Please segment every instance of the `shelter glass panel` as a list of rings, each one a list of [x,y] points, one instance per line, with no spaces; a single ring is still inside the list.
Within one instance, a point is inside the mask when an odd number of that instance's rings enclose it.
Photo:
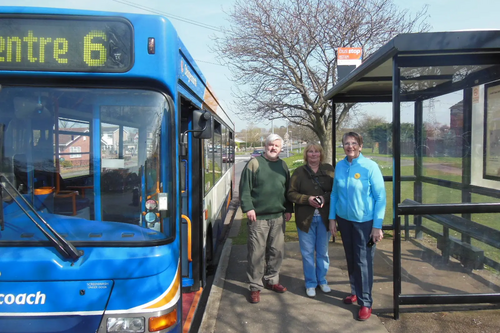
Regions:
[[[500,255],[499,242],[500,226],[497,214],[475,214],[471,219],[455,214],[430,214],[422,216],[422,223],[414,224],[414,216],[409,217],[409,225],[416,228],[406,230],[402,226],[403,234],[409,233],[410,239],[406,241],[402,237],[402,294],[456,294],[479,293],[500,293]]]
[[[463,106],[463,92],[459,91],[426,100],[423,103],[423,126],[422,130],[423,146],[422,152],[423,160],[422,170],[424,176],[439,178],[460,183],[462,175],[462,170],[464,145],[471,144],[464,137]]]

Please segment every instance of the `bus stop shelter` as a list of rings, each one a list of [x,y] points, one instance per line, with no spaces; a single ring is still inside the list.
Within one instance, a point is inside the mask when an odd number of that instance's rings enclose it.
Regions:
[[[500,259],[500,31],[459,31],[453,32],[418,33],[398,35],[373,54],[326,93],[325,99],[332,101],[333,111],[339,103],[367,103],[374,114],[380,104],[392,109],[392,124],[383,145],[386,149],[384,154],[374,157],[380,165],[385,160],[393,174],[385,174],[388,202],[389,223],[384,222],[384,229],[393,233],[393,293],[394,317],[398,320],[401,306],[412,305],[500,303],[499,283]],[[412,241],[428,251],[439,254],[440,261],[463,265],[472,274],[481,271],[481,282],[485,287],[480,293],[467,287],[451,288],[436,284],[430,272],[422,283],[427,286],[417,293],[406,293],[402,281],[402,243]]]

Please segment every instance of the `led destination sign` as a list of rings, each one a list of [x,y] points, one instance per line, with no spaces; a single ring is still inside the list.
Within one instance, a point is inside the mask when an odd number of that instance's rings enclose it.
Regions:
[[[127,21],[119,20],[89,20],[47,17],[48,18],[16,18],[0,16],[0,70],[68,71],[91,72],[124,72],[130,69],[133,59],[132,46],[132,27]]]

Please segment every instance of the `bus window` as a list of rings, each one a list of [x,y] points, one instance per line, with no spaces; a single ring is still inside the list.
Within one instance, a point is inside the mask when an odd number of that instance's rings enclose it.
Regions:
[[[102,118],[108,119],[114,117],[116,118],[116,123],[106,122],[101,123],[101,153],[102,163],[101,167],[102,213],[104,219],[136,224],[140,224],[144,204],[139,202],[141,198],[150,199],[155,199],[159,191],[159,138],[161,119],[153,117],[152,121],[147,123],[140,127],[126,126],[124,119],[120,115],[128,118],[132,114],[144,112],[154,112],[152,108],[146,108],[107,106],[101,108]],[[160,111],[155,114],[161,116]]]
[[[217,122],[215,122],[214,125],[214,148],[215,146],[214,153],[213,161],[214,165],[214,183],[217,183],[220,178],[221,180],[222,174],[222,144],[221,125]]]
[[[89,121],[82,121],[63,117],[59,117],[58,122],[58,148],[56,151],[56,157],[59,161],[59,168],[62,179],[85,176],[90,175],[90,130]],[[48,150],[47,152],[43,152],[43,155],[51,153],[53,149],[52,140],[48,140],[45,132],[37,141],[35,145],[36,149],[33,151]]]
[[[222,126],[222,174],[223,174],[227,171],[228,167],[227,168],[228,158],[228,148],[227,144],[228,136],[227,138],[228,132],[228,131],[226,127],[224,126]]]
[[[161,156],[160,143],[163,137],[164,151],[172,151],[173,147],[169,134],[161,131],[170,131],[170,125],[162,126],[163,121],[171,121],[164,113],[169,112],[169,105],[164,95],[156,92],[128,89],[106,89],[11,87],[3,85],[0,94],[0,122],[4,129],[2,146],[3,158],[0,165],[2,173],[13,183],[13,187],[40,213],[52,223],[55,229],[66,230],[66,221],[75,226],[74,233],[68,232],[67,240],[88,240],[88,233],[83,228],[90,228],[98,234],[97,230],[108,230],[107,223],[126,223],[138,227],[145,226],[160,231],[158,238],[174,237],[173,219],[166,213],[151,223],[145,223],[146,200],[158,200],[159,191],[166,193],[170,199],[173,194],[173,167],[167,156]],[[20,208],[14,201],[4,200],[4,211],[5,221],[19,221]],[[109,232],[91,241],[138,241],[125,237],[114,238],[117,234]],[[173,200],[167,200],[168,205],[167,212],[172,210]],[[28,230],[32,227],[27,216],[22,221],[27,220]],[[132,232],[125,235],[139,235],[143,232]],[[23,241],[29,242],[34,240],[26,237]],[[73,216],[69,220],[65,216]]]
[[[205,155],[204,162],[204,186],[205,194],[208,193],[214,184],[213,170],[214,166],[214,148],[215,150],[213,139],[203,140],[204,148],[204,157]]]

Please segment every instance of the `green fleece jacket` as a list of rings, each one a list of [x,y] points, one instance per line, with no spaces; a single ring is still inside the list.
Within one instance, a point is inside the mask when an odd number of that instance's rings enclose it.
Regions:
[[[246,213],[251,210],[255,210],[258,219],[270,219],[279,217],[286,212],[293,213],[293,206],[291,202],[287,200],[286,195],[289,186],[290,178],[290,174],[286,163],[280,159],[276,161],[270,161],[262,156],[259,156],[250,160],[242,171],[239,188],[239,192],[242,211]]]

